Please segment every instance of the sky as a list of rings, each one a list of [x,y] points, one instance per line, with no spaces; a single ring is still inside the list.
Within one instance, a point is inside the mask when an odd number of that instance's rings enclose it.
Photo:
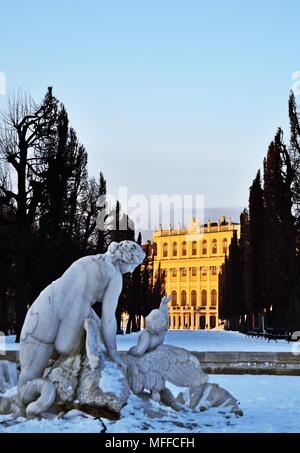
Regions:
[[[53,86],[54,93],[66,106],[71,123],[88,152],[90,176],[96,176],[102,170],[107,180],[108,191],[117,195],[119,186],[127,187],[128,193],[149,196],[153,194],[203,194],[206,208],[222,207],[235,212],[247,205],[249,187],[267,151],[267,147],[279,126],[283,127],[288,138],[288,96],[293,85],[292,74],[300,70],[300,4],[299,0],[247,0],[242,2],[234,0],[142,0],[86,0],[16,1],[0,3],[0,70],[6,81],[6,95],[0,96],[0,110],[4,109],[11,94],[19,89],[30,92],[37,101],[41,100],[48,86]]]

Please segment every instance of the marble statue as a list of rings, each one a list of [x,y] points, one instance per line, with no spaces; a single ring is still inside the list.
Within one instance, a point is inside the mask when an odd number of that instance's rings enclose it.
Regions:
[[[153,350],[158,346],[164,342],[165,336],[168,330],[169,321],[168,310],[168,303],[171,299],[171,295],[167,297],[163,297],[159,309],[155,309],[151,311],[149,315],[145,319],[145,328],[139,336],[138,345],[133,347],[129,350],[129,354],[133,355],[138,357],[143,355],[146,352]]]
[[[170,295],[162,299],[159,309],[153,309],[145,319],[145,329],[140,334],[137,346],[132,347],[127,354],[122,354],[127,364],[127,378],[132,391],[136,394],[143,394],[144,390],[150,391],[152,400],[171,406],[175,410],[182,410],[182,404],[187,405],[192,409],[206,410],[210,407],[228,407],[233,414],[242,415],[236,399],[224,389],[215,384],[208,383],[208,376],[203,371],[197,358],[185,349],[163,344],[168,328],[169,319],[168,312],[168,303],[171,299]],[[185,392],[179,392],[176,399],[166,384],[170,383],[179,388],[183,388]]]
[[[107,253],[82,258],[73,263],[62,276],[44,289],[30,308],[27,314],[21,334],[20,347],[20,356],[21,372],[18,385],[18,391],[21,403],[26,407],[26,415],[31,416],[39,414],[51,406],[55,399],[55,390],[53,384],[47,379],[43,379],[43,374],[54,354],[70,357],[80,353],[84,336],[84,322],[89,319],[100,325],[100,321],[92,308],[96,301],[102,302],[101,334],[108,356],[125,370],[126,365],[122,358],[118,355],[116,345],[116,323],[115,312],[122,287],[122,274],[133,271],[137,265],[141,264],[145,255],[140,246],[132,241],[123,241],[119,243],[114,242],[109,245]]]
[[[122,287],[122,274],[133,271],[143,260],[145,255],[140,246],[132,241],[112,243],[105,254],[85,257],[78,260],[57,280],[44,289],[28,311],[21,334],[20,349],[20,361],[21,371],[18,380],[16,363],[0,361],[0,413],[20,415],[30,418],[63,416],[75,410],[97,416],[112,417],[121,416],[129,398],[136,395],[145,411],[150,403],[158,409],[168,405],[176,411],[186,410],[202,411],[214,406],[241,416],[242,414],[237,401],[229,392],[215,384],[210,383],[197,358],[186,349],[164,344],[169,322],[168,304],[171,296],[162,298],[159,308],[152,310],[145,320],[145,327],[139,336],[137,344],[127,352],[118,352],[116,345],[116,327],[115,312]],[[102,302],[102,316],[100,320],[91,306],[97,301]]]

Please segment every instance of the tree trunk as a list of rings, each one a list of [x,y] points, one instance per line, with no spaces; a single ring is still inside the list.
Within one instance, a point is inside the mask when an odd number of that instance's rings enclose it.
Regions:
[[[18,204],[17,217],[17,232],[16,265],[16,341],[20,341],[20,335],[26,314],[27,310],[27,288],[26,275],[28,246],[27,243],[29,239],[30,228],[27,227],[26,180],[26,171],[27,149],[24,139],[20,137],[19,145],[20,151],[20,160],[18,172],[18,196],[17,200]]]
[[[8,325],[8,307],[6,294],[5,287],[2,291],[1,289],[0,298],[0,332],[2,332],[6,335],[7,335]]]
[[[20,338],[20,335],[27,311],[27,285],[26,276],[27,256],[26,235],[25,231],[19,231],[18,245],[16,259],[16,342],[19,342]]]

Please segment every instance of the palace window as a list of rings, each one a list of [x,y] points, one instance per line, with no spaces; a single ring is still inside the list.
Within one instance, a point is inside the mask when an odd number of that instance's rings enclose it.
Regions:
[[[217,267],[216,266],[212,266],[211,269],[211,274],[212,276],[216,276],[217,274]]]
[[[162,271],[164,278],[167,278],[167,269],[165,269]]]
[[[177,256],[177,242],[173,242],[172,247],[172,254],[173,256]]]
[[[171,293],[172,298],[172,302],[171,302],[173,307],[175,307],[177,304],[177,293],[174,289]]]
[[[218,240],[214,239],[212,241],[212,254],[217,254],[217,241]]]
[[[197,243],[198,242],[194,241],[192,243],[192,254],[193,256],[197,255]]]
[[[203,276],[207,276],[207,267],[201,267],[201,275]]]
[[[197,294],[196,290],[192,290],[191,293],[191,305],[194,307],[198,306],[197,305]]]
[[[211,292],[211,305],[212,307],[216,307],[217,305],[217,292],[214,288]]]
[[[222,241],[222,253],[225,254],[227,253],[227,240],[225,237]]]
[[[202,290],[201,293],[201,306],[205,307],[207,304],[207,292],[206,290]]]
[[[163,257],[167,257],[168,255],[168,245],[169,244],[165,243],[163,245]]]
[[[187,273],[187,272],[186,268],[182,268],[181,271],[181,275],[182,277],[186,277]]]
[[[204,240],[202,242],[202,255],[206,255],[207,253],[207,242],[208,241]]]
[[[177,276],[177,272],[176,268],[172,268],[171,271],[171,275],[172,277],[176,277]]]
[[[182,241],[182,256],[186,256],[187,254],[187,244],[185,240],[183,243]]]
[[[187,291],[183,290],[181,292],[181,306],[186,306],[186,292]]]
[[[193,276],[197,276],[197,268],[196,267],[192,267],[191,270],[191,275]]]

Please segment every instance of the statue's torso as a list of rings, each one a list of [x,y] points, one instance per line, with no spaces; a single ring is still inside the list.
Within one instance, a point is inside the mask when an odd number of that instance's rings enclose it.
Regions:
[[[22,332],[22,338],[31,335],[47,343],[51,343],[57,336],[61,328],[65,329],[75,324],[80,320],[80,328],[83,328],[83,322],[88,316],[92,305],[96,302],[102,302],[106,288],[117,270],[113,264],[103,255],[86,256],[78,260],[58,279],[44,289],[31,307],[26,318]]]

